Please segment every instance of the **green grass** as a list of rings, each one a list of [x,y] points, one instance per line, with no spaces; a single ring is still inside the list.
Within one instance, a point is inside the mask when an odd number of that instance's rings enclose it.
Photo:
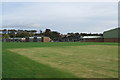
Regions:
[[[3,78],[56,78],[60,77],[61,78],[66,77],[64,78],[72,77],[76,77],[68,73],[60,71],[60,70],[53,68],[43,64],[38,63],[34,61],[23,56],[21,56],[19,55],[6,50],[7,51],[2,52],[4,53],[3,56]]]
[[[117,77],[118,68],[117,67],[117,58],[116,45],[117,47],[118,43],[92,43],[94,42],[89,43],[71,42],[64,42],[62,43],[4,43],[2,44],[3,50],[3,78],[83,78],[92,77],[96,78],[101,77],[105,78],[108,77],[108,78]],[[93,49],[92,50],[92,45],[96,46],[97,45],[101,45],[94,48],[96,49]],[[73,53],[76,53],[74,56]],[[87,47],[87,46],[91,46],[91,47]],[[109,47],[105,47],[108,46],[109,44]],[[72,56],[70,55],[71,53],[72,55]],[[66,65],[67,67],[67,68],[65,67]],[[74,67],[69,67],[72,66]],[[86,48],[86,52],[85,50]],[[90,51],[90,55],[89,53]]]
[[[62,42],[50,43],[52,42],[46,43],[32,42],[27,42],[23,43],[17,42],[12,42],[8,43],[2,43],[4,49],[5,48],[24,48],[37,47],[47,47],[60,46],[75,46],[88,45],[120,45],[120,43],[109,43],[95,42]]]

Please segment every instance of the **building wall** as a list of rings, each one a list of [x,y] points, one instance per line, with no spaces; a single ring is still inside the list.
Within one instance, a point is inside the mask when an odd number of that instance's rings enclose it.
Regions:
[[[42,42],[50,42],[52,40],[48,37],[42,37]]]
[[[25,38],[27,39],[24,41],[29,42],[29,38]]]
[[[115,28],[117,29],[111,29],[113,30],[106,31],[103,33],[104,41],[105,42],[120,42],[120,28]]]
[[[119,35],[120,29],[120,28],[115,28],[117,29],[114,29],[107,31],[104,32],[103,35],[104,38],[120,38],[120,33]]]
[[[80,42],[104,42],[104,39],[102,38],[86,38],[88,39],[84,39]]]
[[[104,42],[120,42],[120,38],[106,38],[105,37]]]
[[[26,38],[25,41],[28,42],[41,42],[41,38],[33,37],[35,38]]]

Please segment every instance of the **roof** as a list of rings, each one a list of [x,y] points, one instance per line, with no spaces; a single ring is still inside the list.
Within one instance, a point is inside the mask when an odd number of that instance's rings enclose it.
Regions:
[[[83,36],[85,37],[81,37],[84,38],[101,38],[101,36]]]
[[[8,38],[11,39],[24,39],[22,38]]]
[[[116,30],[120,30],[119,26],[118,28],[112,29],[105,31],[104,32],[104,33],[109,32]]]
[[[120,33],[119,35],[120,29],[120,28],[114,28],[116,29],[112,29],[104,32],[103,34],[104,38],[120,38]]]
[[[30,37],[28,38],[33,38],[37,37],[38,38],[42,38],[40,37],[34,36],[36,37]]]

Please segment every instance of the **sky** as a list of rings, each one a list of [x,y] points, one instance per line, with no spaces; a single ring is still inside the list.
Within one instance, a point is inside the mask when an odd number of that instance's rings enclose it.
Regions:
[[[0,25],[2,25],[2,28],[17,29],[29,29],[44,30],[47,28],[51,29],[52,30],[57,31],[61,33],[75,32],[79,32],[79,33],[83,32],[92,33],[101,33],[104,31],[118,27],[118,3],[116,2],[3,2],[1,7],[0,5],[0,9],[2,9],[2,13],[0,13],[0,17],[2,17],[2,22],[0,18]]]
[[[119,0],[0,0],[3,2],[119,2]]]

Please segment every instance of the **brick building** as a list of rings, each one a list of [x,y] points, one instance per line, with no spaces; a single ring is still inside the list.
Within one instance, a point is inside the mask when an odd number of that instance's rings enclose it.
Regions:
[[[42,37],[42,42],[51,42],[51,39],[48,37]]]

